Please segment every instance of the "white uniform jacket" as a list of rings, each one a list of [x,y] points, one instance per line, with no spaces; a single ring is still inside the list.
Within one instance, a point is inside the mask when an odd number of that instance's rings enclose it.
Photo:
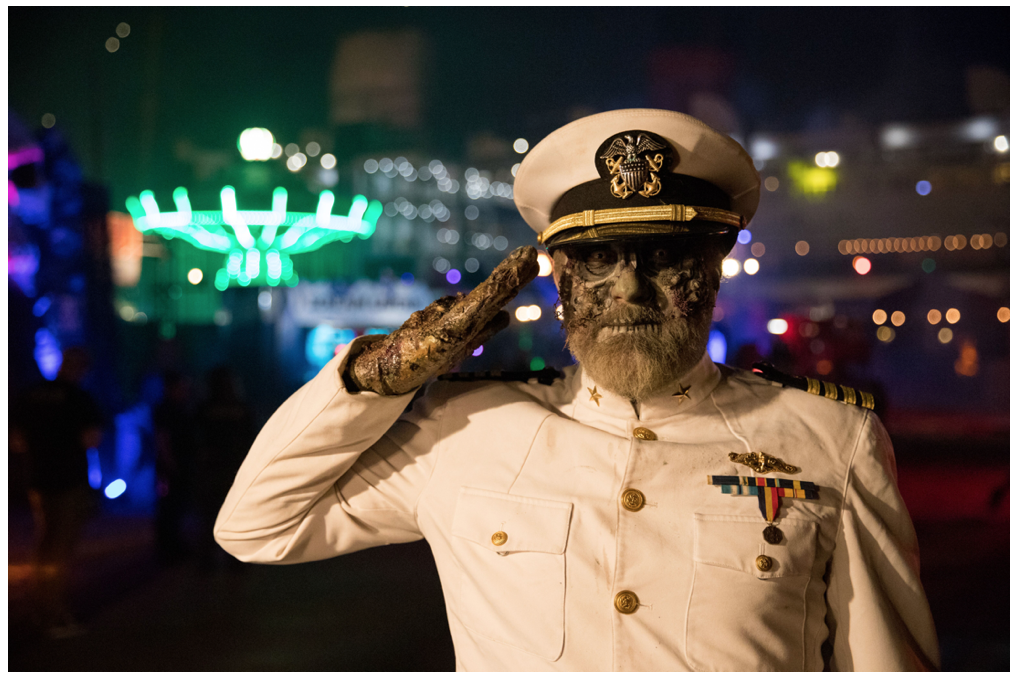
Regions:
[[[439,570],[459,670],[899,670],[937,667],[939,659],[935,630],[918,573],[918,550],[913,527],[897,489],[892,446],[882,425],[870,411],[771,383],[750,373],[715,366],[707,356],[673,388],[688,387],[687,398],[667,396],[643,402],[637,414],[631,403],[596,386],[578,365],[551,385],[515,382],[437,382],[403,414],[412,397],[347,392],[340,377],[346,350],[282,405],[261,432],[239,472],[214,526],[217,542],[240,560],[267,563],[308,562],[379,545],[427,539]],[[776,524],[785,536],[777,546],[765,542],[758,497],[727,494],[706,480],[713,475],[756,476],[727,455],[758,450],[802,469],[797,475],[767,473],[819,485],[818,499],[783,498]],[[638,489],[645,498],[641,510],[630,511],[620,499],[627,489]],[[635,611],[624,615],[614,605],[621,590],[638,596]],[[758,555],[769,555],[771,567],[763,572],[755,565]]]

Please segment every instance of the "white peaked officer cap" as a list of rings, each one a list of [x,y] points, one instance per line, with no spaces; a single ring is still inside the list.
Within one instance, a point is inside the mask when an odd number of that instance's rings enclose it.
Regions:
[[[737,232],[747,226],[758,206],[761,181],[750,156],[737,142],[687,114],[659,109],[621,109],[581,118],[551,133],[531,150],[520,165],[513,188],[516,207],[544,245],[551,248],[569,242],[706,234],[724,235],[732,248]]]

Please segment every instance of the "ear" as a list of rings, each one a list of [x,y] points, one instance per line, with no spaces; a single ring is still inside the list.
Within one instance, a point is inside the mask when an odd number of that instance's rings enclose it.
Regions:
[[[567,262],[567,258],[561,250],[557,250],[551,255],[553,264],[552,273],[553,280],[558,291],[560,294],[560,281]]]

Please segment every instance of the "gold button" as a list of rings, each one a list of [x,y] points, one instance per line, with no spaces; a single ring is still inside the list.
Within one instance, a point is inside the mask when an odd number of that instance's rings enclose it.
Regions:
[[[657,436],[654,432],[647,428],[642,427],[638,427],[634,429],[633,434],[636,438],[643,440],[647,440],[652,441],[657,440]]]
[[[623,508],[633,512],[639,511],[645,505],[645,497],[639,490],[631,488],[633,489],[628,489],[623,492],[621,498]]]
[[[508,539],[508,535],[502,531],[497,531],[492,535],[491,540],[492,543],[497,546],[500,546],[506,543]]]
[[[639,600],[636,594],[631,591],[625,590],[618,593],[615,597],[614,604],[616,609],[623,614],[631,614],[635,612],[639,605]]]
[[[771,570],[774,564],[773,559],[765,555],[760,555],[756,558],[755,563],[757,569],[763,572],[767,572]]]

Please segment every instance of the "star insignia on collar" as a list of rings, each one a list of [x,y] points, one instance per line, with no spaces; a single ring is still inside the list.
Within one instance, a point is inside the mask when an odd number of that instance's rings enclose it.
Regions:
[[[599,405],[599,399],[603,397],[602,394],[597,393],[597,388],[595,386],[591,388],[587,388],[590,394],[590,401],[594,401],[598,407]]]
[[[671,396],[678,399],[678,403],[680,403],[687,399],[691,400],[689,393],[691,387],[685,387],[679,383],[679,390]]]

